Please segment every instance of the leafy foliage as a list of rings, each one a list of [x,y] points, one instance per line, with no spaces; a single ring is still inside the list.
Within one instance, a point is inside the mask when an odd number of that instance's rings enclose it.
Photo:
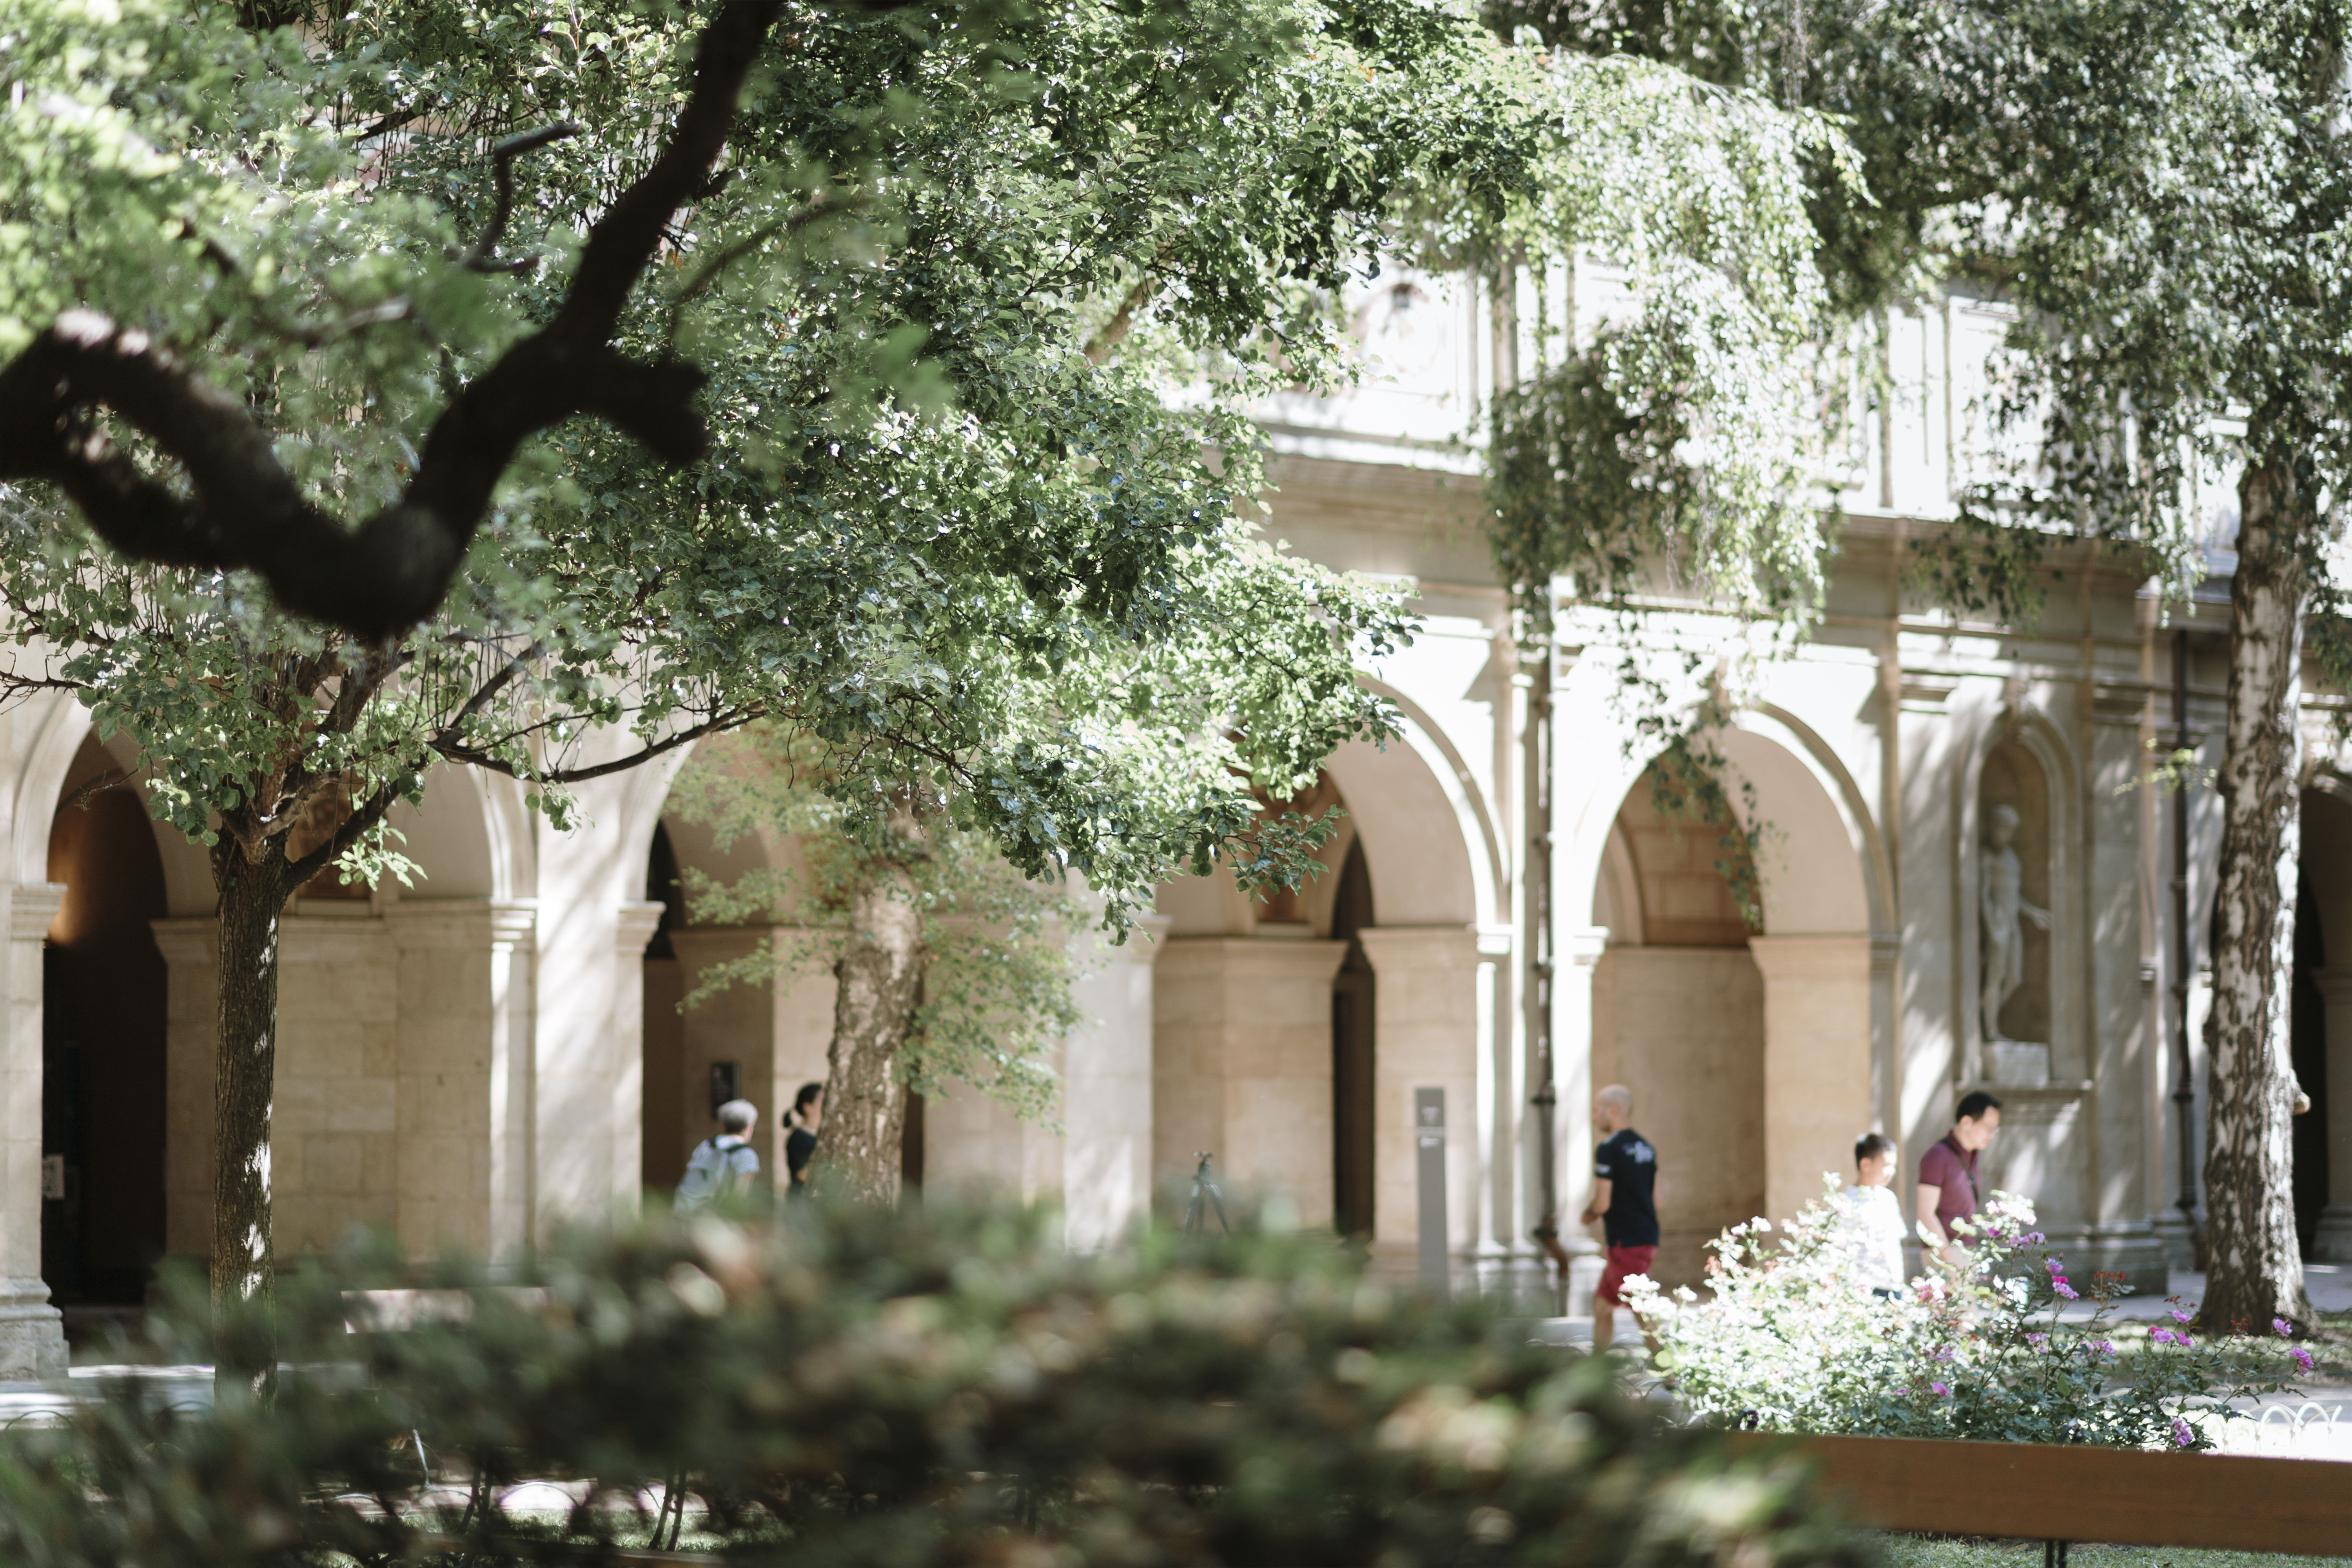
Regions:
[[[1417,9],[1243,1],[1161,11],[1082,5],[1034,16],[978,5],[902,16],[791,7],[724,171],[630,303],[620,346],[700,365],[712,454],[676,469],[608,427],[565,425],[525,447],[440,618],[385,648],[360,648],[278,613],[251,578],[126,564],[37,489],[15,496],[1,575],[23,688],[61,682],[147,749],[159,813],[200,837],[225,808],[257,849],[324,795],[387,805],[444,760],[515,773],[562,820],[566,784],[690,735],[772,713],[824,743],[842,776],[940,788],[1026,872],[1083,868],[1117,921],[1168,869],[1259,842],[1247,785],[1294,789],[1339,740],[1385,731],[1385,710],[1353,686],[1349,657],[1405,635],[1393,597],[1275,556],[1243,515],[1259,474],[1244,406],[1261,387],[1344,374],[1326,294],[1379,243],[1393,205],[1450,170],[1490,165],[1486,131],[1510,105],[1475,79],[1476,29]],[[308,37],[247,34],[215,6],[133,0],[101,12],[32,5],[4,67],[25,103],[6,118],[26,167],[9,319],[32,324],[70,304],[130,321],[256,410],[319,500],[362,504],[395,488],[447,395],[558,306],[588,226],[647,163],[680,100],[691,17],[613,1],[543,24],[536,10],[479,0],[320,13]],[[489,212],[485,142],[561,119],[589,128],[519,160],[505,255],[545,258],[537,270],[486,275],[463,264]],[[95,132],[37,110],[56,94],[104,110]],[[92,142],[109,125],[151,150],[143,163]],[[1164,396],[1171,364],[1193,375],[1198,395]],[[1212,665],[1200,628],[1227,639]]]
[[[1791,1470],[1730,1465],[1620,1402],[1600,1363],[1524,1343],[1478,1305],[1435,1305],[1365,1279],[1339,1247],[1249,1230],[1213,1245],[1161,1231],[1118,1256],[1072,1258],[1041,1215],[932,1208],[892,1221],[812,1204],[802,1223],[761,1233],[710,1218],[551,1249],[526,1282],[496,1284],[452,1264],[425,1296],[353,1301],[340,1288],[368,1276],[313,1269],[281,1293],[277,1334],[297,1363],[272,1411],[233,1398],[210,1415],[175,1414],[127,1387],[56,1432],[14,1434],[0,1453],[0,1541],[9,1560],[50,1567],[128,1561],[173,1565],[457,1560],[484,1563],[577,1561],[598,1542],[637,1544],[662,1531],[658,1500],[677,1482],[730,1562],[914,1563],[1074,1559],[1104,1563],[1862,1563],[1862,1546],[1813,1511]],[[502,1502],[525,1479],[560,1484],[576,1506],[535,1519]],[[215,1350],[202,1310],[171,1319],[182,1356]]]
[[[1995,1194],[1975,1221],[1958,1222],[1969,1237],[1965,1268],[1937,1268],[1894,1301],[1855,1286],[1831,1177],[1832,1201],[1810,1204],[1772,1244],[1766,1220],[1733,1227],[1711,1244],[1708,1300],[1685,1288],[1668,1294],[1645,1279],[1633,1287],[1635,1310],[1656,1330],[1679,1394],[1695,1416],[1783,1431],[2196,1449],[2213,1447],[2212,1422],[2228,1417],[2230,1400],[2284,1388],[2294,1369],[2310,1371],[2309,1353],[2247,1335],[2189,1333],[2190,1312],[2177,1308],[2137,1355],[2120,1352],[2111,1309],[2126,1290],[2118,1276],[2097,1274],[2086,1290],[2076,1288],[2034,1224],[2032,1205],[2013,1194]],[[2087,1295],[2095,1309],[2088,1317],[2061,1315]]]
[[[693,1005],[735,984],[782,989],[835,964],[847,942],[852,895],[884,860],[907,872],[923,931],[922,997],[908,1037],[892,1052],[895,1075],[916,1092],[932,1096],[950,1077],[982,1088],[1026,1117],[1052,1120],[1058,1086],[1051,1052],[1083,1019],[1070,990],[1079,967],[1071,943],[1092,915],[1066,888],[1024,879],[1003,860],[992,839],[942,818],[912,854],[865,814],[825,793],[820,749],[771,724],[759,723],[690,760],[672,788],[668,808],[680,818],[709,826],[720,852],[751,834],[778,839],[781,861],[723,882],[691,866],[682,875],[691,918],[717,924],[776,922],[774,942],[753,952],[707,966],[691,976],[684,1005]]]

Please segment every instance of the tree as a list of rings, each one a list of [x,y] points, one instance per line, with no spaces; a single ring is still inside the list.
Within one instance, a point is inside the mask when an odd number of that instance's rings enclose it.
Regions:
[[[1328,297],[1375,246],[1398,196],[1444,159],[1464,182],[1516,145],[1485,134],[1510,106],[1471,78],[1475,32],[1408,5],[1337,10],[1276,0],[1156,9],[1081,5],[1047,16],[982,5],[891,15],[730,0],[702,22],[614,0],[549,20],[532,6],[469,0],[310,16],[306,32],[253,33],[200,3],[14,0],[5,10],[10,191],[0,257],[0,475],[12,482],[0,581],[17,655],[8,689],[68,689],[144,750],[159,816],[211,846],[222,921],[214,1286],[226,1297],[267,1289],[277,920],[293,890],[331,865],[349,878],[404,870],[383,818],[439,762],[509,772],[561,823],[568,787],[766,715],[813,739],[847,796],[877,812],[930,797],[1031,877],[1083,872],[1115,925],[1173,868],[1231,860],[1249,878],[1297,875],[1306,838],[1260,824],[1250,784],[1292,789],[1342,739],[1384,732],[1385,708],[1353,684],[1348,652],[1404,635],[1393,598],[1285,561],[1250,539],[1239,510],[1259,472],[1243,409],[1264,386],[1345,374]],[[1210,616],[1264,661],[1220,689],[1230,710],[1182,732],[1187,669],[1134,657]],[[299,822],[332,829],[306,853],[289,848]]]
[[[1031,880],[1012,869],[988,834],[960,826],[932,801],[897,814],[875,814],[824,792],[834,778],[807,738],[773,724],[755,724],[722,750],[697,753],[675,783],[669,799],[679,816],[711,827],[721,851],[744,836],[769,832],[795,841],[796,858],[724,883],[688,867],[682,888],[694,919],[720,923],[783,920],[790,933],[770,947],[707,967],[690,978],[685,1006],[733,984],[789,985],[815,968],[832,972],[840,988],[828,1054],[826,1114],[813,1157],[814,1172],[838,1171],[842,1185],[864,1198],[895,1196],[906,1092],[935,1094],[949,1078],[978,1086],[1028,1118],[1051,1118],[1058,1089],[1047,1052],[1081,1020],[1070,989],[1077,969],[1071,940],[1092,921],[1087,907],[1064,888]]]
[[[2209,1052],[2207,1318],[2221,1326],[2280,1317],[2311,1326],[2289,1203],[2288,1121],[2297,1094],[2286,1049],[2297,809],[2297,694],[2306,624],[2331,679],[2346,678],[2341,591],[2324,568],[2351,453],[2344,247],[2344,13],[2321,0],[2245,8],[2120,0],[2044,0],[2037,5],[1811,5],[1776,16],[1733,5],[1536,4],[1494,7],[1496,23],[1533,25],[1564,49],[1630,50],[1843,118],[1873,201],[1853,205],[1817,177],[1812,212],[1836,328],[1886,300],[1961,279],[2018,304],[2000,415],[2032,457],[2016,475],[1975,489],[1953,533],[1932,542],[1922,580],[1959,605],[2030,619],[2034,568],[2053,539],[2082,538],[2136,555],[2175,592],[2201,577],[2205,526],[2189,503],[2197,479],[2238,469],[2240,514],[2221,784],[2224,816]],[[1614,482],[1588,461],[1573,469],[1595,486]]]

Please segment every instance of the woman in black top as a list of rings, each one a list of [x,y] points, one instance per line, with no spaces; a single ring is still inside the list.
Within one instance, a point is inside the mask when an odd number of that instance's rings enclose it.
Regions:
[[[824,1084],[812,1081],[801,1087],[788,1118],[789,1130],[784,1154],[789,1174],[788,1198],[800,1198],[806,1194],[807,1170],[822,1123]]]

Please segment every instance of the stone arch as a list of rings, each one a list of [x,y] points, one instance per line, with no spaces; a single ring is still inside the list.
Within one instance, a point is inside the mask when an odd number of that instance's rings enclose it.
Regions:
[[[1396,703],[1402,715],[1400,740],[1382,747],[1358,741],[1340,747],[1325,763],[1326,773],[1337,783],[1363,838],[1375,900],[1387,925],[1475,925],[1508,920],[1506,858],[1487,805],[1462,758],[1440,729],[1402,692],[1365,677],[1363,684]]]
[[[1664,1154],[1654,1191],[1663,1231],[1652,1275],[1669,1286],[1702,1283],[1706,1243],[1727,1226],[1746,1221],[1766,1208],[1763,981],[1748,945],[1751,932],[1719,862],[1727,822],[1662,812],[1647,769],[1624,792],[1608,834],[1591,921],[1611,934],[1591,969],[1591,1086],[1621,1083],[1633,1092],[1635,1126]]]
[[[1894,952],[1891,860],[1856,782],[1826,742],[1791,712],[1765,703],[1746,710],[1715,738],[1733,776],[1725,782],[1735,813],[1753,809],[1766,832],[1756,859],[1762,885],[1762,930],[1749,935],[1745,955],[1707,960],[1736,972],[1752,959],[1760,1017],[1751,1030],[1715,1042],[1736,1054],[1751,1037],[1760,1040],[1760,1184],[1736,1171],[1751,1139],[1706,1139],[1681,1157],[1714,1166],[1695,1184],[1721,1197],[1759,1185],[1766,1215],[1783,1218],[1820,1194],[1822,1172],[1844,1170],[1855,1135],[1887,1122],[1895,1099],[1891,973]],[[1559,783],[1584,782],[1581,797],[1562,801],[1561,907],[1610,927],[1606,945],[1562,931],[1563,952],[1591,965],[1588,990],[1565,983],[1556,1031],[1564,1053],[1565,1168],[1581,1173],[1590,1130],[1575,1100],[1600,1082],[1588,1075],[1643,1046],[1619,1024],[1640,1011],[1601,978],[1624,925],[1629,964],[1647,920],[1643,882],[1625,847],[1619,819],[1643,770],[1614,745],[1612,764]],[[1664,949],[1639,961],[1664,969],[1692,962],[1680,949]],[[1738,975],[1727,973],[1714,983],[1737,989]]]
[[[157,831],[136,788],[119,783],[92,790],[121,767],[115,755],[87,731],[53,806],[45,877],[61,891],[42,953],[41,1129],[43,1154],[58,1163],[64,1195],[43,1201],[42,1275],[60,1300],[121,1304],[141,1302],[167,1242],[168,970],[153,931],[169,908]]]
[[[740,983],[688,1009],[680,1005],[705,969],[776,947],[780,928],[768,921],[723,925],[698,917],[689,905],[681,922],[664,918],[650,927],[642,957],[643,1180],[650,1191],[673,1189],[694,1146],[718,1131],[713,1113],[713,1085],[722,1073],[761,1110],[756,1136],[766,1179],[780,1179],[786,1131],[782,1115],[801,1082],[823,1079],[831,1029],[832,976],[813,971],[771,985]],[[665,890],[654,885],[657,842],[681,876],[693,871],[727,883],[756,871],[792,867],[800,859],[796,842],[764,830],[742,835],[722,846],[712,829],[677,812],[670,796],[684,758],[646,781],[659,787],[633,792],[624,810],[623,842],[636,858],[638,880],[624,894],[650,913],[665,902]],[[743,756],[733,739],[723,735],[696,743],[699,758],[724,766]]]

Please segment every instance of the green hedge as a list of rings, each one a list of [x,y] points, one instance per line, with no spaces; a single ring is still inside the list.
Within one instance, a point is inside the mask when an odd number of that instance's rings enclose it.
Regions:
[[[687,1544],[743,1562],[794,1564],[1350,1564],[1855,1563],[1867,1549],[1814,1511],[1789,1473],[1728,1468],[1693,1435],[1673,1433],[1620,1398],[1596,1363],[1533,1345],[1477,1304],[1440,1306],[1368,1280],[1337,1247],[1253,1233],[1212,1242],[1160,1232],[1099,1259],[1068,1257],[1037,1215],[929,1205],[896,1219],[824,1210],[772,1231],[709,1219],[564,1241],[518,1281],[449,1264],[435,1278],[443,1321],[348,1332],[346,1287],[385,1282],[388,1265],[353,1257],[287,1280],[275,1306],[284,1373],[275,1403],[229,1397],[212,1414],[171,1410],[129,1385],[63,1428],[15,1434],[0,1452],[0,1562],[19,1565],[584,1562],[652,1542],[656,1500],[677,1479],[697,1500]],[[201,1299],[184,1293],[157,1328],[173,1358],[211,1359]],[[587,1500],[569,1515],[527,1516],[498,1500],[526,1479],[567,1480]],[[246,1318],[224,1326],[251,1345],[264,1326]]]

